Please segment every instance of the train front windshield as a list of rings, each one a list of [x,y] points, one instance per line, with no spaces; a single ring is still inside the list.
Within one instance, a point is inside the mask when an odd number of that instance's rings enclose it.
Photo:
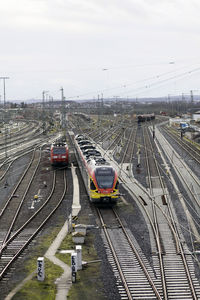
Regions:
[[[115,174],[112,168],[105,168],[104,167],[96,169],[95,174],[98,187],[102,189],[112,188],[113,186],[115,175]]]
[[[53,148],[53,154],[66,154],[66,150],[63,146],[63,148]]]

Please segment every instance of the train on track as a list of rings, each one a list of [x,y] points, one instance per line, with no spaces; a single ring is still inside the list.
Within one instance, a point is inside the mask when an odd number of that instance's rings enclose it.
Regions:
[[[142,114],[137,116],[137,119],[138,123],[148,121],[154,120],[155,118],[155,114],[154,113],[152,114]]]
[[[75,136],[74,142],[75,146],[75,152],[77,160],[83,179],[90,201],[94,203],[101,204],[112,205],[116,203],[119,198],[119,187],[118,176],[116,170],[102,157],[101,152],[97,150],[90,140],[89,140],[84,136],[79,134]]]
[[[67,143],[64,141],[60,140],[52,143],[50,151],[50,157],[51,165],[54,166],[67,166],[69,162],[69,151]]]

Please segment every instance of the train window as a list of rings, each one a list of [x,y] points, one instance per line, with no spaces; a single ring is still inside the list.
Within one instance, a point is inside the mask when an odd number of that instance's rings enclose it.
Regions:
[[[114,179],[115,174],[112,168],[108,168],[102,167],[103,168],[98,168],[95,172],[95,174],[97,182],[99,188],[111,188],[113,187]]]
[[[58,147],[60,148],[53,148],[53,154],[65,154],[66,153],[66,149],[64,147],[62,148]]]
[[[90,178],[90,189],[92,190],[96,190],[96,188],[92,180]]]

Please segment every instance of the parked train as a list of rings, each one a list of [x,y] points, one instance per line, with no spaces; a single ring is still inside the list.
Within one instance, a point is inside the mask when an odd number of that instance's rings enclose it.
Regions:
[[[148,121],[154,120],[155,118],[155,114],[154,113],[152,114],[142,114],[137,116],[138,123]]]
[[[51,145],[50,156],[50,160],[52,165],[55,166],[67,166],[69,161],[69,151],[67,143],[63,141],[56,141]]]
[[[102,204],[115,204],[119,197],[119,187],[118,176],[116,170],[102,157],[100,152],[92,145],[92,142],[82,135],[77,135],[74,140],[75,146],[75,151],[77,160],[89,198],[91,202]]]

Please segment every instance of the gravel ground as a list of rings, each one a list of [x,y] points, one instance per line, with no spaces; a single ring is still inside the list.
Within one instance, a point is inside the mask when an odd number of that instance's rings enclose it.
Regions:
[[[25,268],[26,263],[30,260],[42,238],[42,237],[47,235],[57,226],[61,226],[71,212],[72,201],[73,197],[73,188],[71,172],[70,168],[66,169],[67,175],[68,190],[65,198],[62,204],[59,208],[56,213],[46,225],[42,231],[34,240],[29,246],[29,247],[23,254],[21,258],[13,267],[15,270],[9,278],[6,284],[3,284],[1,290],[1,299],[4,299],[7,294],[12,290],[14,286],[21,282],[27,275],[24,266]],[[95,237],[94,242],[94,246],[98,254],[100,260],[102,261],[101,266],[101,273],[99,281],[103,283],[104,289],[105,299],[111,300],[116,299],[116,300],[120,299],[117,288],[115,283],[115,279],[111,267],[108,263],[104,246],[101,236],[101,228],[90,229],[94,234]],[[77,168],[77,174],[79,178],[80,184],[80,190],[81,204],[82,208],[80,214],[80,218],[84,219],[85,217],[88,221],[88,225],[92,225],[97,226],[96,219],[96,213],[93,206],[89,203],[87,195],[79,172]],[[48,184],[48,172],[43,172],[45,173],[37,177],[36,181],[34,181],[34,186],[38,188],[41,183],[41,177],[42,175],[42,180],[46,180]],[[45,170],[47,166],[47,157],[44,158],[41,169]],[[40,256],[44,255],[47,249],[43,248],[43,253],[40,253]],[[32,187],[31,190],[35,190]]]
[[[170,138],[171,137],[164,132],[161,129],[162,133],[171,145],[173,145],[173,147],[178,154],[182,157],[189,167],[196,175],[198,177],[200,177],[200,171],[199,164],[186,152],[176,143],[175,144],[174,139]]]
[[[81,219],[86,219],[88,223],[87,225],[92,225],[96,228],[90,229],[92,233],[94,233],[95,238],[94,241],[94,246],[97,252],[98,256],[101,261],[101,275],[99,279],[103,284],[104,288],[105,299],[109,300],[113,300],[113,299],[117,300],[120,299],[116,285],[116,283],[112,269],[109,263],[108,262],[106,254],[105,247],[101,236],[102,230],[99,226],[98,222],[98,218],[96,214],[95,207],[89,202],[87,193],[86,192],[79,170],[77,168],[77,175],[79,180],[80,186],[80,195],[81,207],[81,211],[79,214]]]
[[[7,294],[12,290],[14,286],[21,282],[27,275],[25,269],[26,262],[27,262],[31,259],[32,255],[35,255],[35,250],[40,243],[43,236],[47,236],[57,226],[62,226],[66,220],[67,216],[71,213],[73,186],[72,181],[71,170],[67,168],[67,178],[68,190],[64,200],[56,212],[45,226],[38,236],[32,241],[27,250],[24,251],[19,261],[13,265],[12,269],[12,273],[9,277],[9,279],[1,283],[1,295],[0,299],[4,299]],[[44,196],[48,194],[51,187],[51,176],[48,175],[52,173],[52,168],[49,163],[49,153],[44,151],[43,154],[43,158],[41,163],[39,172],[39,176],[36,176],[33,185],[30,190],[30,194],[35,195],[40,187],[44,189],[40,193]],[[18,161],[14,167],[13,165],[13,174],[17,174],[16,170],[18,170],[20,165],[24,164],[25,160],[23,159],[22,161]],[[30,207],[30,201],[27,200],[27,205],[24,209],[24,214],[29,213],[28,206]],[[38,256],[43,256],[47,249],[43,248],[41,253],[38,254]],[[13,182],[15,178],[14,184],[16,183],[19,176],[16,176],[11,178]],[[47,187],[44,188],[43,181],[47,181]],[[10,191],[7,189],[7,193]]]
[[[27,165],[31,158],[32,154],[30,153],[24,156],[23,156],[15,161],[14,162],[11,167],[7,175],[3,179],[0,183],[0,207],[2,207],[6,200],[9,196],[12,191],[14,186],[15,186],[17,181],[24,171]]]
[[[141,209],[134,199],[132,197],[123,186],[120,187],[120,191],[124,196],[124,197],[128,203],[128,205],[120,204],[117,207],[117,211],[120,216],[124,220],[124,224],[127,224],[127,228],[131,231],[134,237],[151,265],[152,261],[151,257],[152,251],[150,243],[149,233],[146,221],[146,217],[142,214]]]
[[[79,218],[87,220],[87,225],[93,225],[96,227],[89,230],[95,235],[94,246],[101,261],[101,273],[99,281],[103,283],[105,299],[110,300],[119,300],[120,298],[116,284],[116,281],[111,267],[108,261],[102,237],[102,229],[98,227],[98,220],[94,206],[89,203],[88,198],[80,173],[77,168],[77,174],[79,179],[80,185],[81,213],[80,211]],[[40,234],[30,245],[28,250],[23,255],[19,262],[15,266],[18,272],[14,272],[6,286],[2,292],[1,297],[6,295],[13,287],[16,284],[22,281],[26,275],[24,268],[25,263],[30,259],[35,247],[39,244],[41,237],[51,232],[55,226],[58,226],[64,222],[71,211],[72,200],[73,196],[73,189],[71,172],[70,168],[66,169],[68,181],[68,191],[62,204],[59,208],[56,213],[48,223]],[[116,206],[117,211],[129,228],[149,261],[152,265],[150,241],[148,230],[143,214],[141,212],[140,208],[127,191],[121,185],[120,192],[126,196],[124,196],[128,203],[128,205],[126,205],[121,202]],[[167,180],[168,187],[171,194],[171,198],[173,199],[173,205],[180,223],[186,228],[188,227],[187,221],[181,205],[169,181]],[[46,153],[41,167],[43,171],[35,183],[36,192],[43,181],[48,181],[49,179],[47,168],[49,168],[48,153]],[[12,179],[13,185],[19,176],[17,170],[19,170],[25,161],[24,158],[13,166],[14,171]],[[190,236],[186,230],[183,234],[187,242],[190,249],[191,249]],[[3,195],[1,195],[1,201],[9,191],[9,187],[5,189],[2,186]],[[200,278],[199,268],[196,267],[197,278]],[[144,178],[144,174],[142,171],[139,175],[143,182]],[[71,154],[70,162],[74,162],[74,158]],[[46,249],[43,249],[45,254]]]
[[[143,252],[146,256],[152,266],[152,262],[151,255],[152,251],[151,249],[149,235],[147,226],[143,215],[141,212],[139,207],[128,192],[121,185],[120,192],[124,195],[126,201],[130,204],[126,205],[120,201],[116,206],[116,210],[134,236]],[[120,298],[116,284],[116,281],[111,266],[108,262],[104,244],[102,237],[102,228],[96,228],[91,230],[95,233],[95,238],[94,245],[98,254],[99,258],[102,262],[101,267],[102,272],[100,280],[102,280],[104,287],[105,295],[105,299],[113,300],[114,299],[118,300]],[[82,208],[80,214],[81,217],[89,216],[89,225],[99,226],[99,222],[93,205],[91,205],[87,199],[86,192],[80,175],[78,171],[79,183],[80,181],[81,200],[81,204]]]
[[[166,174],[165,175],[163,171],[163,176],[165,176],[165,182],[169,191],[171,199],[178,221],[179,225],[180,224],[179,228],[187,245],[190,252],[194,252],[194,245],[196,248],[196,250],[200,250],[200,245],[195,243],[195,239],[191,237],[190,227],[188,223],[186,215],[182,205],[169,179]],[[171,167],[171,172],[175,180],[179,190],[185,200],[185,203],[192,217],[196,222],[196,224],[199,224],[199,214],[194,206],[194,205],[188,196],[186,191],[175,171],[174,172],[173,167]],[[174,148],[176,152],[183,157],[187,157],[180,148],[169,136],[165,136],[169,142]],[[196,260],[194,260],[196,277],[200,279],[200,270],[198,261],[200,261],[200,257],[196,256]],[[189,160],[189,162],[186,158],[186,162],[193,171],[198,168],[194,168],[194,163]],[[171,164],[170,163],[165,155],[164,156],[169,166]],[[198,226],[197,229],[200,235],[200,230]],[[160,161],[160,166],[162,165],[162,161]]]

